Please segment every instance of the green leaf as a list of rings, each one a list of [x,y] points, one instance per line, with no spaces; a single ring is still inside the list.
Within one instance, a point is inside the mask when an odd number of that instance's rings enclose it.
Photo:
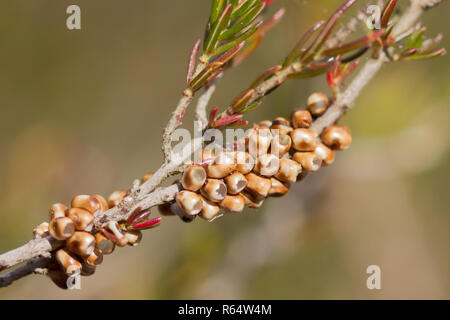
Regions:
[[[212,51],[212,56],[220,55],[224,52],[225,52],[234,47],[240,43],[245,41],[255,33],[258,29],[259,25],[255,25],[257,26],[252,27],[242,34],[236,38],[225,44],[216,49],[213,53]]]
[[[419,60],[430,59],[436,57],[442,56],[446,54],[446,50],[443,48],[430,52],[426,53],[419,53],[405,58],[404,60]]]
[[[229,29],[223,32],[222,33],[219,37],[219,41],[222,40],[228,39],[234,36],[247,27],[255,20],[265,7],[265,3],[264,2],[259,5],[256,6],[250,10],[244,15],[237,20]]]
[[[212,0],[212,4],[211,11],[210,20],[211,24],[214,24],[217,20],[218,19],[226,1],[227,0]]]
[[[214,50],[217,45],[218,41],[218,39],[221,33],[228,25],[230,20],[231,14],[232,5],[228,4],[223,11],[218,19],[212,26],[206,41],[205,40],[204,46],[204,50],[206,54],[209,54]]]
[[[424,37],[423,35],[426,29],[427,28],[422,27],[411,34],[411,35],[408,39],[406,44],[405,49],[415,48],[419,48],[422,47],[424,39]]]
[[[256,5],[262,2],[262,0],[242,0],[236,7],[236,8],[232,14],[231,19],[234,20],[244,14],[251,8]]]
[[[222,65],[226,63],[232,59],[244,46],[245,44],[245,42],[243,41],[228,51],[217,59],[214,63],[219,63]]]
[[[243,114],[248,112],[258,107],[262,104],[262,100],[259,100],[255,102],[242,109],[243,110],[239,111],[239,114]]]

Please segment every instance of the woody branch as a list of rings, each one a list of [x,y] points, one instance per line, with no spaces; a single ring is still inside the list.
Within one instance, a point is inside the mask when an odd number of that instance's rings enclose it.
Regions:
[[[194,98],[194,91],[188,87],[184,91],[181,99],[173,113],[164,131],[163,138],[163,150],[165,161],[149,180],[140,186],[134,184],[129,195],[117,206],[95,216],[95,224],[99,226],[108,221],[118,221],[126,219],[138,206],[144,210],[172,200],[180,190],[177,184],[166,187],[160,187],[163,181],[172,175],[182,171],[184,163],[202,142],[197,140],[188,145],[179,154],[173,154],[171,147],[172,136],[174,131],[180,124],[186,110]],[[6,273],[0,275],[0,287],[4,287],[25,276],[34,273],[37,268],[42,268],[48,263],[50,253],[62,246],[63,242],[57,241],[50,237],[34,239],[22,246],[0,255],[0,271],[10,268],[26,261],[30,261],[24,265]],[[311,127],[318,135],[327,127],[334,124],[349,108],[353,107],[355,101],[365,86],[369,83],[388,60],[385,53],[381,52],[378,58],[369,60],[354,78],[345,91],[339,93],[331,106],[326,113],[316,119]],[[413,26],[424,10],[432,7],[445,0],[412,0],[409,8],[400,18],[393,32],[396,35]],[[254,101],[262,97],[269,91],[275,88],[289,76],[297,72],[301,66],[294,63],[291,67],[278,72],[268,80],[261,82],[255,89],[249,101]],[[212,82],[206,88],[199,100],[196,111],[197,119],[201,121],[203,127],[207,125],[206,108],[210,99],[216,88],[216,82]],[[202,63],[190,76],[191,80],[205,70],[205,63]],[[222,70],[215,77],[222,75]]]

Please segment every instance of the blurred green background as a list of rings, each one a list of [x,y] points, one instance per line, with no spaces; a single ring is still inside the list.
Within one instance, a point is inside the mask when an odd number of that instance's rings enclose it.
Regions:
[[[166,218],[161,227],[148,232],[138,248],[124,248],[107,257],[94,276],[83,278],[82,290],[62,291],[43,276],[31,276],[0,290],[0,299],[20,298],[75,299],[142,299],[249,298],[316,299],[450,298],[450,217],[449,118],[450,85],[449,60],[448,56],[430,61],[395,63],[385,66],[357,101],[356,107],[342,121],[353,129],[354,143],[349,151],[339,154],[334,165],[310,176],[283,198],[267,200],[262,209],[224,217],[210,224],[199,219],[187,225],[176,218]],[[187,57],[194,41],[202,36],[210,6],[209,0],[171,1],[14,0],[0,2],[0,153],[0,253],[16,247],[30,240],[33,227],[46,219],[49,206],[55,202],[69,202],[73,195],[99,193],[106,196],[115,189],[129,187],[133,179],[158,168],[161,162],[160,139],[162,130],[183,89]],[[227,73],[211,103],[224,107],[263,70],[282,61],[307,26],[328,16],[342,0],[276,0],[270,8],[271,13],[283,5],[288,11],[282,22],[268,34],[260,48],[244,65]],[[268,97],[262,107],[249,115],[250,122],[288,115],[294,107],[304,106],[307,96],[314,91],[327,89],[324,77],[311,80],[292,80]],[[445,33],[443,46],[450,48],[448,21],[450,5],[449,1],[422,17],[430,35]],[[69,4],[79,4],[82,15],[82,31],[66,30],[66,9]],[[382,269],[382,290],[368,290],[366,268],[374,263]],[[189,113],[184,122],[189,129],[193,118]]]

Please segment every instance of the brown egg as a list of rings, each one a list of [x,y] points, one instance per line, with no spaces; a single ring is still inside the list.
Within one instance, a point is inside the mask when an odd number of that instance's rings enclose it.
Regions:
[[[79,208],[71,208],[66,211],[66,216],[72,220],[75,225],[75,230],[80,231],[86,231],[90,232],[92,230],[94,221],[94,217],[91,213],[86,210]]]
[[[271,142],[270,153],[274,155],[279,158],[280,158],[289,151],[292,145],[292,140],[289,135],[281,135],[279,136],[275,136]]]
[[[87,210],[89,213],[94,214],[97,210],[101,209],[101,205],[98,199],[93,196],[85,195],[78,195],[73,198],[71,203],[71,207],[74,208],[79,208]]]
[[[96,194],[94,194],[93,197],[97,199],[99,202],[100,203],[102,212],[104,212],[108,210],[109,209],[108,204],[106,200],[103,196]]]
[[[270,177],[274,175],[278,172],[280,164],[280,159],[276,156],[272,154],[263,154],[265,155],[260,155],[255,166],[254,171],[258,174],[262,175],[263,176]]]
[[[292,143],[295,150],[300,151],[314,151],[316,147],[317,143],[317,134],[313,131],[309,129],[308,129],[299,128],[294,130],[291,134]]]
[[[95,234],[96,243],[96,247],[105,255],[111,254],[114,250],[115,248],[115,244],[109,239],[105,237],[102,233],[99,232]]]
[[[63,269],[64,273],[69,276],[71,276],[81,272],[81,264],[75,257],[75,256],[70,253],[65,249],[58,249],[55,254],[55,258],[58,263]]]
[[[307,103],[307,107],[313,116],[319,116],[323,114],[327,109],[330,104],[330,102],[328,98],[325,94],[319,92],[311,94],[308,98]]]
[[[281,117],[277,117],[272,123],[271,130],[271,132],[273,136],[280,135],[286,135],[290,134],[293,130],[293,129],[290,125],[289,121],[286,119]]]
[[[234,173],[226,177],[225,178],[224,180],[227,186],[227,190],[228,194],[234,195],[240,193],[247,185],[247,180],[246,180],[244,175],[238,171],[235,171]]]
[[[294,154],[293,159],[299,163],[302,167],[303,170],[309,172],[315,172],[319,170],[321,166],[322,160],[317,156],[315,152],[298,152]]]
[[[207,179],[204,185],[201,189],[200,191],[203,196],[209,200],[215,202],[219,202],[223,200],[227,193],[227,188],[224,182],[220,180],[214,179]]]
[[[250,208],[255,208],[253,209],[259,208],[261,207],[265,199],[264,197],[260,197],[256,196],[245,190],[240,193],[240,195],[244,198],[245,204],[245,205],[249,207]]]
[[[244,198],[240,195],[227,195],[219,204],[221,208],[223,208],[228,211],[234,213],[238,213],[242,212],[245,206],[245,202]]]
[[[342,126],[333,125],[325,129],[321,136],[323,143],[329,147],[334,150],[342,151],[347,149],[350,147],[352,140],[350,129],[348,127]]]
[[[271,188],[269,191],[269,196],[274,197],[279,197],[283,196],[289,192],[289,184],[281,182],[275,178],[271,178]]]
[[[257,175],[253,173],[248,173],[245,177],[248,183],[246,189],[247,191],[256,196],[262,197],[264,198],[268,196],[268,193],[271,187],[271,183],[270,179],[263,177]]]
[[[236,170],[237,170],[244,175],[249,173],[253,170],[255,163],[255,161],[253,157],[251,157],[249,153],[242,151],[237,151],[236,153],[235,151],[235,156]]]
[[[84,258],[89,257],[94,250],[96,245],[96,241],[94,236],[89,233],[85,232],[77,231],[67,240],[66,244],[70,251]]]
[[[84,260],[85,262],[86,263],[91,266],[95,266],[100,265],[103,261],[103,256],[102,252],[98,249],[94,249],[94,251]]]
[[[236,169],[235,154],[230,152],[223,152],[218,155],[215,159],[213,164],[208,166],[206,170],[208,177],[213,178],[220,179],[218,178],[223,178],[228,175]]]
[[[302,169],[301,165],[295,161],[290,159],[288,159],[282,158],[284,159],[280,159],[280,167],[275,177],[280,180],[287,183],[293,183],[297,181],[297,176],[301,173]]]
[[[218,217],[218,216],[220,212],[220,207],[215,203],[206,199],[206,198],[202,196],[202,200],[203,204],[202,209],[199,215],[201,218],[207,221],[211,221]]]
[[[128,239],[127,244],[131,246],[136,246],[141,242],[142,238],[142,232],[138,230],[130,230],[125,233],[125,237]]]
[[[51,221],[49,225],[49,232],[52,237],[58,240],[65,240],[69,238],[74,234],[75,230],[75,225],[73,221],[69,218],[65,217],[62,217],[51,220]]]
[[[308,128],[311,126],[312,122],[312,117],[311,113],[307,110],[301,109],[297,109],[291,113],[291,120],[292,124],[295,129],[300,128]]]
[[[186,213],[189,215],[195,215],[199,214],[202,208],[202,201],[199,195],[193,192],[184,190],[179,192],[176,196],[176,202],[181,209]]]
[[[56,218],[60,218],[65,216],[65,212],[67,209],[67,207],[63,204],[59,203],[55,203],[50,207],[49,214],[49,220],[52,220]]]
[[[335,158],[335,153],[329,148],[322,143],[319,143],[316,148],[315,151],[316,155],[322,160],[322,165],[323,165],[327,166],[332,164],[334,162]]]
[[[202,187],[205,182],[207,177],[205,169],[203,167],[193,165],[195,166],[189,166],[185,171],[183,174],[181,181],[182,185],[184,189],[196,192],[197,191]]]
[[[256,158],[260,155],[267,153],[272,139],[272,135],[269,129],[265,128],[253,128],[248,136],[248,143],[247,141],[249,153],[252,157]]]

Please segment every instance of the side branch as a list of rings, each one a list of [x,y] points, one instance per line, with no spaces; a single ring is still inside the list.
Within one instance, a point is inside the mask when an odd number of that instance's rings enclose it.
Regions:
[[[50,236],[49,237],[30,240],[29,242],[22,246],[12,250],[0,255],[0,271],[28,260],[39,256],[48,257],[50,252],[60,247],[64,242],[56,240]]]
[[[191,89],[187,89],[183,92],[183,96],[178,104],[171,117],[167,125],[164,130],[163,135],[162,147],[165,159],[165,163],[170,162],[172,149],[171,150],[172,135],[175,130],[181,123],[181,121],[185,113],[187,108],[191,102],[193,98],[193,93]]]
[[[203,129],[207,127],[208,123],[208,118],[206,110],[208,106],[209,102],[217,87],[217,83],[221,76],[220,74],[205,90],[201,96],[199,98],[196,108],[196,120],[200,122],[200,127]]]
[[[38,269],[46,267],[50,262],[52,258],[41,257],[37,257],[39,258],[34,258],[30,260],[25,264],[9,272],[4,274],[0,274],[0,288],[9,286],[11,284],[15,281],[24,277],[31,274],[36,274]]]
[[[388,61],[386,55],[381,51],[379,58],[375,60],[369,60],[353,80],[344,92],[338,95],[337,99],[329,109],[320,117],[315,121],[311,128],[313,130],[318,134],[319,134],[327,127],[332,125],[343,116],[348,109],[352,108],[356,99],[364,88],[375,76],[381,68],[384,63]],[[432,7],[444,1],[445,0],[411,0],[411,5],[398,22],[393,31],[393,35],[397,35],[413,26],[424,10]]]
[[[348,87],[343,93],[339,94],[336,100],[323,115],[316,120],[310,128],[320,135],[324,129],[334,124],[341,117],[342,117],[349,108],[353,107],[354,102],[361,92],[362,90],[379,71],[386,60],[386,57],[383,52],[377,60],[370,60],[367,62]]]

